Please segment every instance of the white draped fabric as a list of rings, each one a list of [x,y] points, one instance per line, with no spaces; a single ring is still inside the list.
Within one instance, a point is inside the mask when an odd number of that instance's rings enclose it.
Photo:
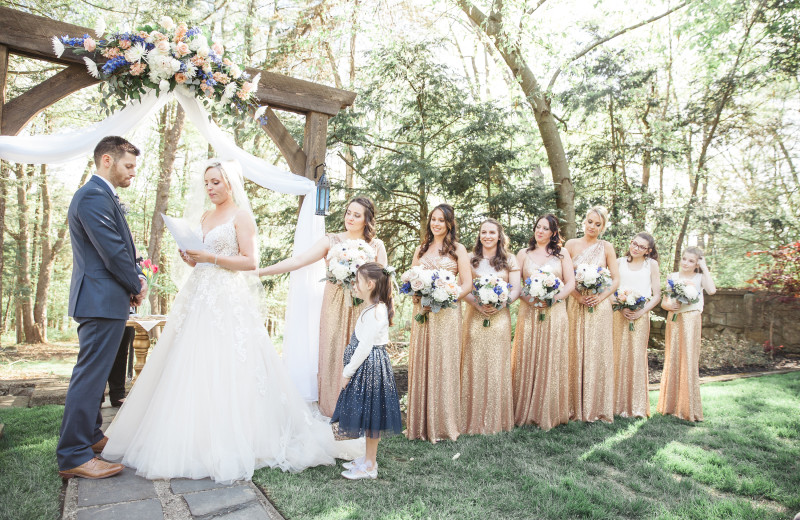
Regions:
[[[211,119],[199,100],[180,86],[175,91],[158,96],[151,92],[100,122],[88,127],[58,134],[27,136],[0,136],[0,159],[23,164],[59,164],[90,155],[98,141],[108,135],[124,135],[174,97],[182,105],[187,117],[198,129],[203,137],[211,144],[219,158],[239,161],[244,177],[264,187],[282,193],[306,196],[302,205],[295,233],[293,253],[298,255],[324,236],[324,218],[315,215],[315,184],[309,179],[284,171],[236,146],[231,136],[222,131]],[[318,360],[319,324],[325,264],[321,261],[291,274],[285,326],[283,357],[290,374],[300,393],[308,401],[317,401],[318,393],[316,377]]]

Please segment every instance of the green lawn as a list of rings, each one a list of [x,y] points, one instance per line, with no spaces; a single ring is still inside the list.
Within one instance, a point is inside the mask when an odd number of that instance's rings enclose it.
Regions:
[[[456,518],[460,519],[529,518],[764,518],[787,519],[800,511],[800,372],[702,386],[705,422],[696,424],[657,415],[648,420],[618,419],[613,425],[572,423],[544,432],[531,427],[493,436],[463,436],[456,442],[442,442],[436,445],[395,437],[382,442],[379,451],[380,479],[372,481],[349,482],[338,476],[340,468],[322,467],[291,475],[275,470],[261,470],[253,477],[287,518],[352,519]],[[654,410],[658,392],[652,392],[651,399]]]
[[[283,514],[289,519],[422,518],[492,519],[501,518],[764,518],[787,519],[800,511],[800,372],[702,386],[705,422],[695,424],[657,415],[648,420],[618,419],[613,425],[572,423],[544,432],[530,427],[494,436],[464,436],[456,442],[443,442],[436,445],[395,437],[382,442],[379,450],[380,478],[375,481],[346,482],[335,467],[312,468],[300,474],[288,474],[275,470],[258,470],[254,477]],[[0,519],[58,519],[61,482],[56,472],[55,447],[63,406],[48,406],[29,409],[0,410],[0,422],[5,423],[5,435],[0,441]],[[654,406],[658,394],[650,394]]]
[[[50,405],[33,408],[21,408],[0,410],[0,422],[5,424],[4,435],[0,442],[0,519],[31,520],[60,518],[59,500],[62,484],[61,478],[57,475],[57,465],[55,453],[58,433],[63,413],[63,406]]]

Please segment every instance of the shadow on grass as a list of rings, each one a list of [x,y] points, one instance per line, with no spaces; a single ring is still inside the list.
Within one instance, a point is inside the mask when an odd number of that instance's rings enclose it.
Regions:
[[[342,519],[369,518],[476,518],[787,518],[800,510],[800,448],[797,444],[800,374],[787,374],[702,386],[705,422],[689,423],[673,417],[656,415],[648,420],[619,418],[612,424],[569,423],[546,432],[528,426],[492,436],[463,436],[457,441],[432,444],[395,437],[382,441],[379,450],[380,479],[376,481],[347,482],[339,476],[340,467],[312,468],[300,474],[287,475],[275,470],[258,470],[254,479],[288,518]],[[654,411],[657,396],[650,394]]]

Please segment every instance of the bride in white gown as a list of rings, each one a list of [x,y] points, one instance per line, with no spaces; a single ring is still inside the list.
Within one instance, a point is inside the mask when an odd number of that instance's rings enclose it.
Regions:
[[[215,207],[202,216],[200,228],[206,250],[182,252],[182,259],[194,269],[175,299],[167,323],[143,371],[106,434],[109,439],[101,456],[135,468],[138,474],[151,479],[184,477],[193,479],[210,477],[217,481],[250,480],[255,469],[267,466],[295,472],[314,465],[333,464],[336,458],[351,459],[364,454],[363,442],[335,441],[329,423],[315,416],[293,385],[268,336],[254,286],[260,282],[251,272],[257,265],[256,227],[236,163],[210,162],[204,173],[206,193]]]

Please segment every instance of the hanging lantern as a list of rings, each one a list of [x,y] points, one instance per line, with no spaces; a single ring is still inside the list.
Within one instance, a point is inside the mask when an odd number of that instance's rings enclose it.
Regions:
[[[330,214],[330,184],[325,171],[325,163],[322,163],[315,168],[315,178],[317,178],[317,173],[320,168],[322,168],[322,173],[317,182],[316,205],[316,215],[327,216]]]

